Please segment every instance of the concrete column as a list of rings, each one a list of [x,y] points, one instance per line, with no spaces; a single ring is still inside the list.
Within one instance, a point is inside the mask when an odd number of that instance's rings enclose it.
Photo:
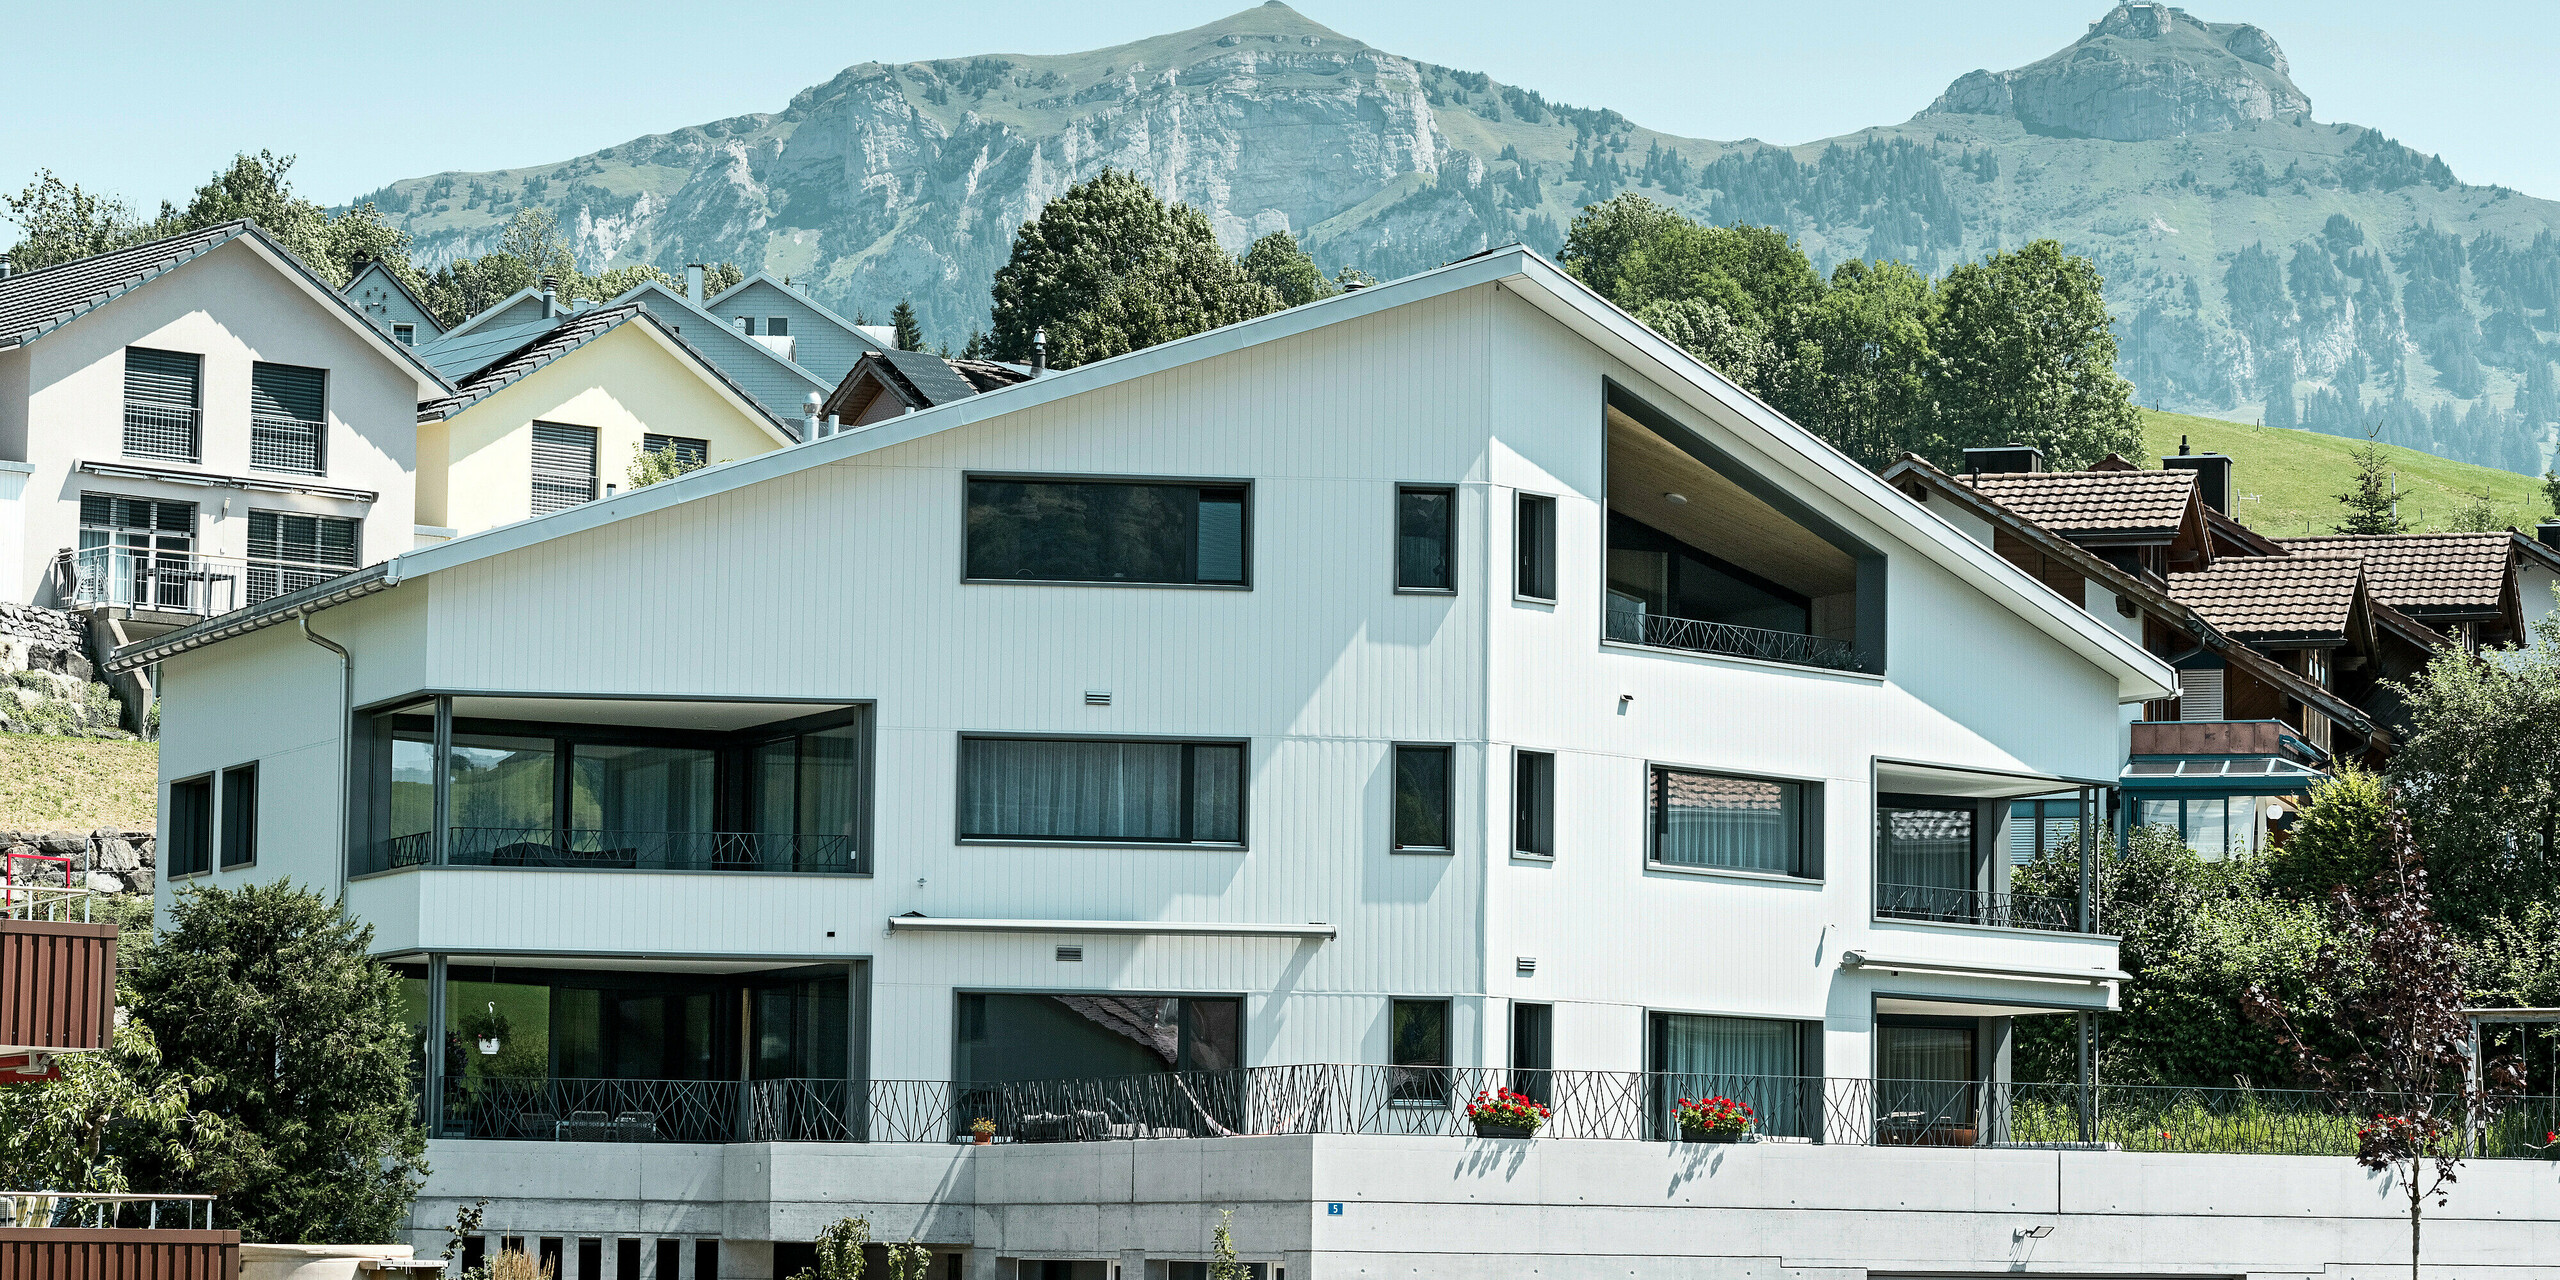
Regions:
[[[1014,1280],[1008,1260],[1000,1259],[993,1250],[973,1246],[966,1255],[965,1274],[968,1280]]]
[[[426,1130],[431,1137],[442,1132],[445,1083],[445,1045],[447,1024],[446,991],[447,957],[438,954],[429,956],[427,978],[427,1018],[424,1030],[425,1046],[422,1110]]]
[[[768,1241],[732,1240],[723,1238],[719,1243],[720,1271],[719,1280],[774,1280],[773,1243]]]
[[[1147,1280],[1147,1262],[1146,1251],[1142,1248],[1121,1249],[1119,1261],[1121,1280]]]

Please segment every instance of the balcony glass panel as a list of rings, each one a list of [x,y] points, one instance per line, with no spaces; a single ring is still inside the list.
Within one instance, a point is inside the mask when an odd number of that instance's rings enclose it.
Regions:
[[[1970,807],[1878,807],[1878,913],[1889,917],[1972,923],[1977,910],[1974,811]]]
[[[451,826],[473,832],[472,843],[489,850],[496,858],[521,860],[539,851],[545,856],[553,846],[555,802],[554,743],[547,739],[456,733],[448,768]]]

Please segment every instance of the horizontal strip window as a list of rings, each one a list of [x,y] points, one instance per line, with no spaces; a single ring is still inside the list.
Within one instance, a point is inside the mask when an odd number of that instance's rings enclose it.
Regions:
[[[1733,776],[1656,765],[1650,772],[1649,860],[1657,865],[1685,869],[1731,870],[1786,876],[1818,875],[1808,852],[1819,788],[1804,783]]]
[[[1243,743],[1082,739],[967,737],[960,742],[959,835],[962,840],[1099,843],[1243,844],[1246,817]]]
[[[1250,586],[1250,486],[1244,483],[1154,482],[972,477],[966,484],[966,577],[971,580],[1146,585]]]

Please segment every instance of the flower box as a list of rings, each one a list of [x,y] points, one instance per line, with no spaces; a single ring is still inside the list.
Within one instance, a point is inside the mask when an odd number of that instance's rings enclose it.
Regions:
[[[1756,1115],[1748,1104],[1721,1097],[1700,1099],[1679,1099],[1674,1110],[1674,1119],[1683,1141],[1706,1143],[1735,1143],[1745,1141],[1756,1125]]]
[[[1466,1117],[1473,1127],[1477,1137],[1485,1139],[1524,1139],[1532,1137],[1550,1116],[1549,1108],[1536,1100],[1512,1090],[1499,1090],[1479,1093],[1466,1109]]]

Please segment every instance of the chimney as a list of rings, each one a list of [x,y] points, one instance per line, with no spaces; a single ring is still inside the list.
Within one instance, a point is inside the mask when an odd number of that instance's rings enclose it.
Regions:
[[[1963,470],[1969,474],[2004,474],[2042,472],[2045,468],[2045,456],[2039,448],[2019,443],[2012,443],[2005,446],[1968,448],[1963,451]]]
[[[1047,356],[1045,325],[1035,329],[1033,341],[1031,364],[1031,375],[1034,379],[1045,373]]]
[[[804,441],[820,438],[821,432],[820,412],[822,404],[822,398],[818,392],[812,391],[806,394],[804,409],[802,437]]]
[[[0,254],[0,279],[6,279],[12,274],[12,264],[10,258],[4,254]]]
[[[840,433],[841,427],[839,415],[831,413],[826,416],[824,434],[830,436]]]
[[[2560,518],[2542,520],[2536,527],[2536,538],[2541,544],[2560,550]]]
[[[558,307],[556,293],[557,282],[555,276],[545,275],[540,278],[540,284],[543,318],[547,319],[556,318]]]
[[[685,267],[685,276],[687,295],[698,307],[705,302],[704,293],[706,263],[688,263]]]
[[[2202,498],[2207,506],[2226,515],[2231,513],[2231,481],[2234,459],[2217,453],[2190,453],[2186,437],[2182,436],[2179,454],[2162,458],[2164,469],[2195,472]]]

